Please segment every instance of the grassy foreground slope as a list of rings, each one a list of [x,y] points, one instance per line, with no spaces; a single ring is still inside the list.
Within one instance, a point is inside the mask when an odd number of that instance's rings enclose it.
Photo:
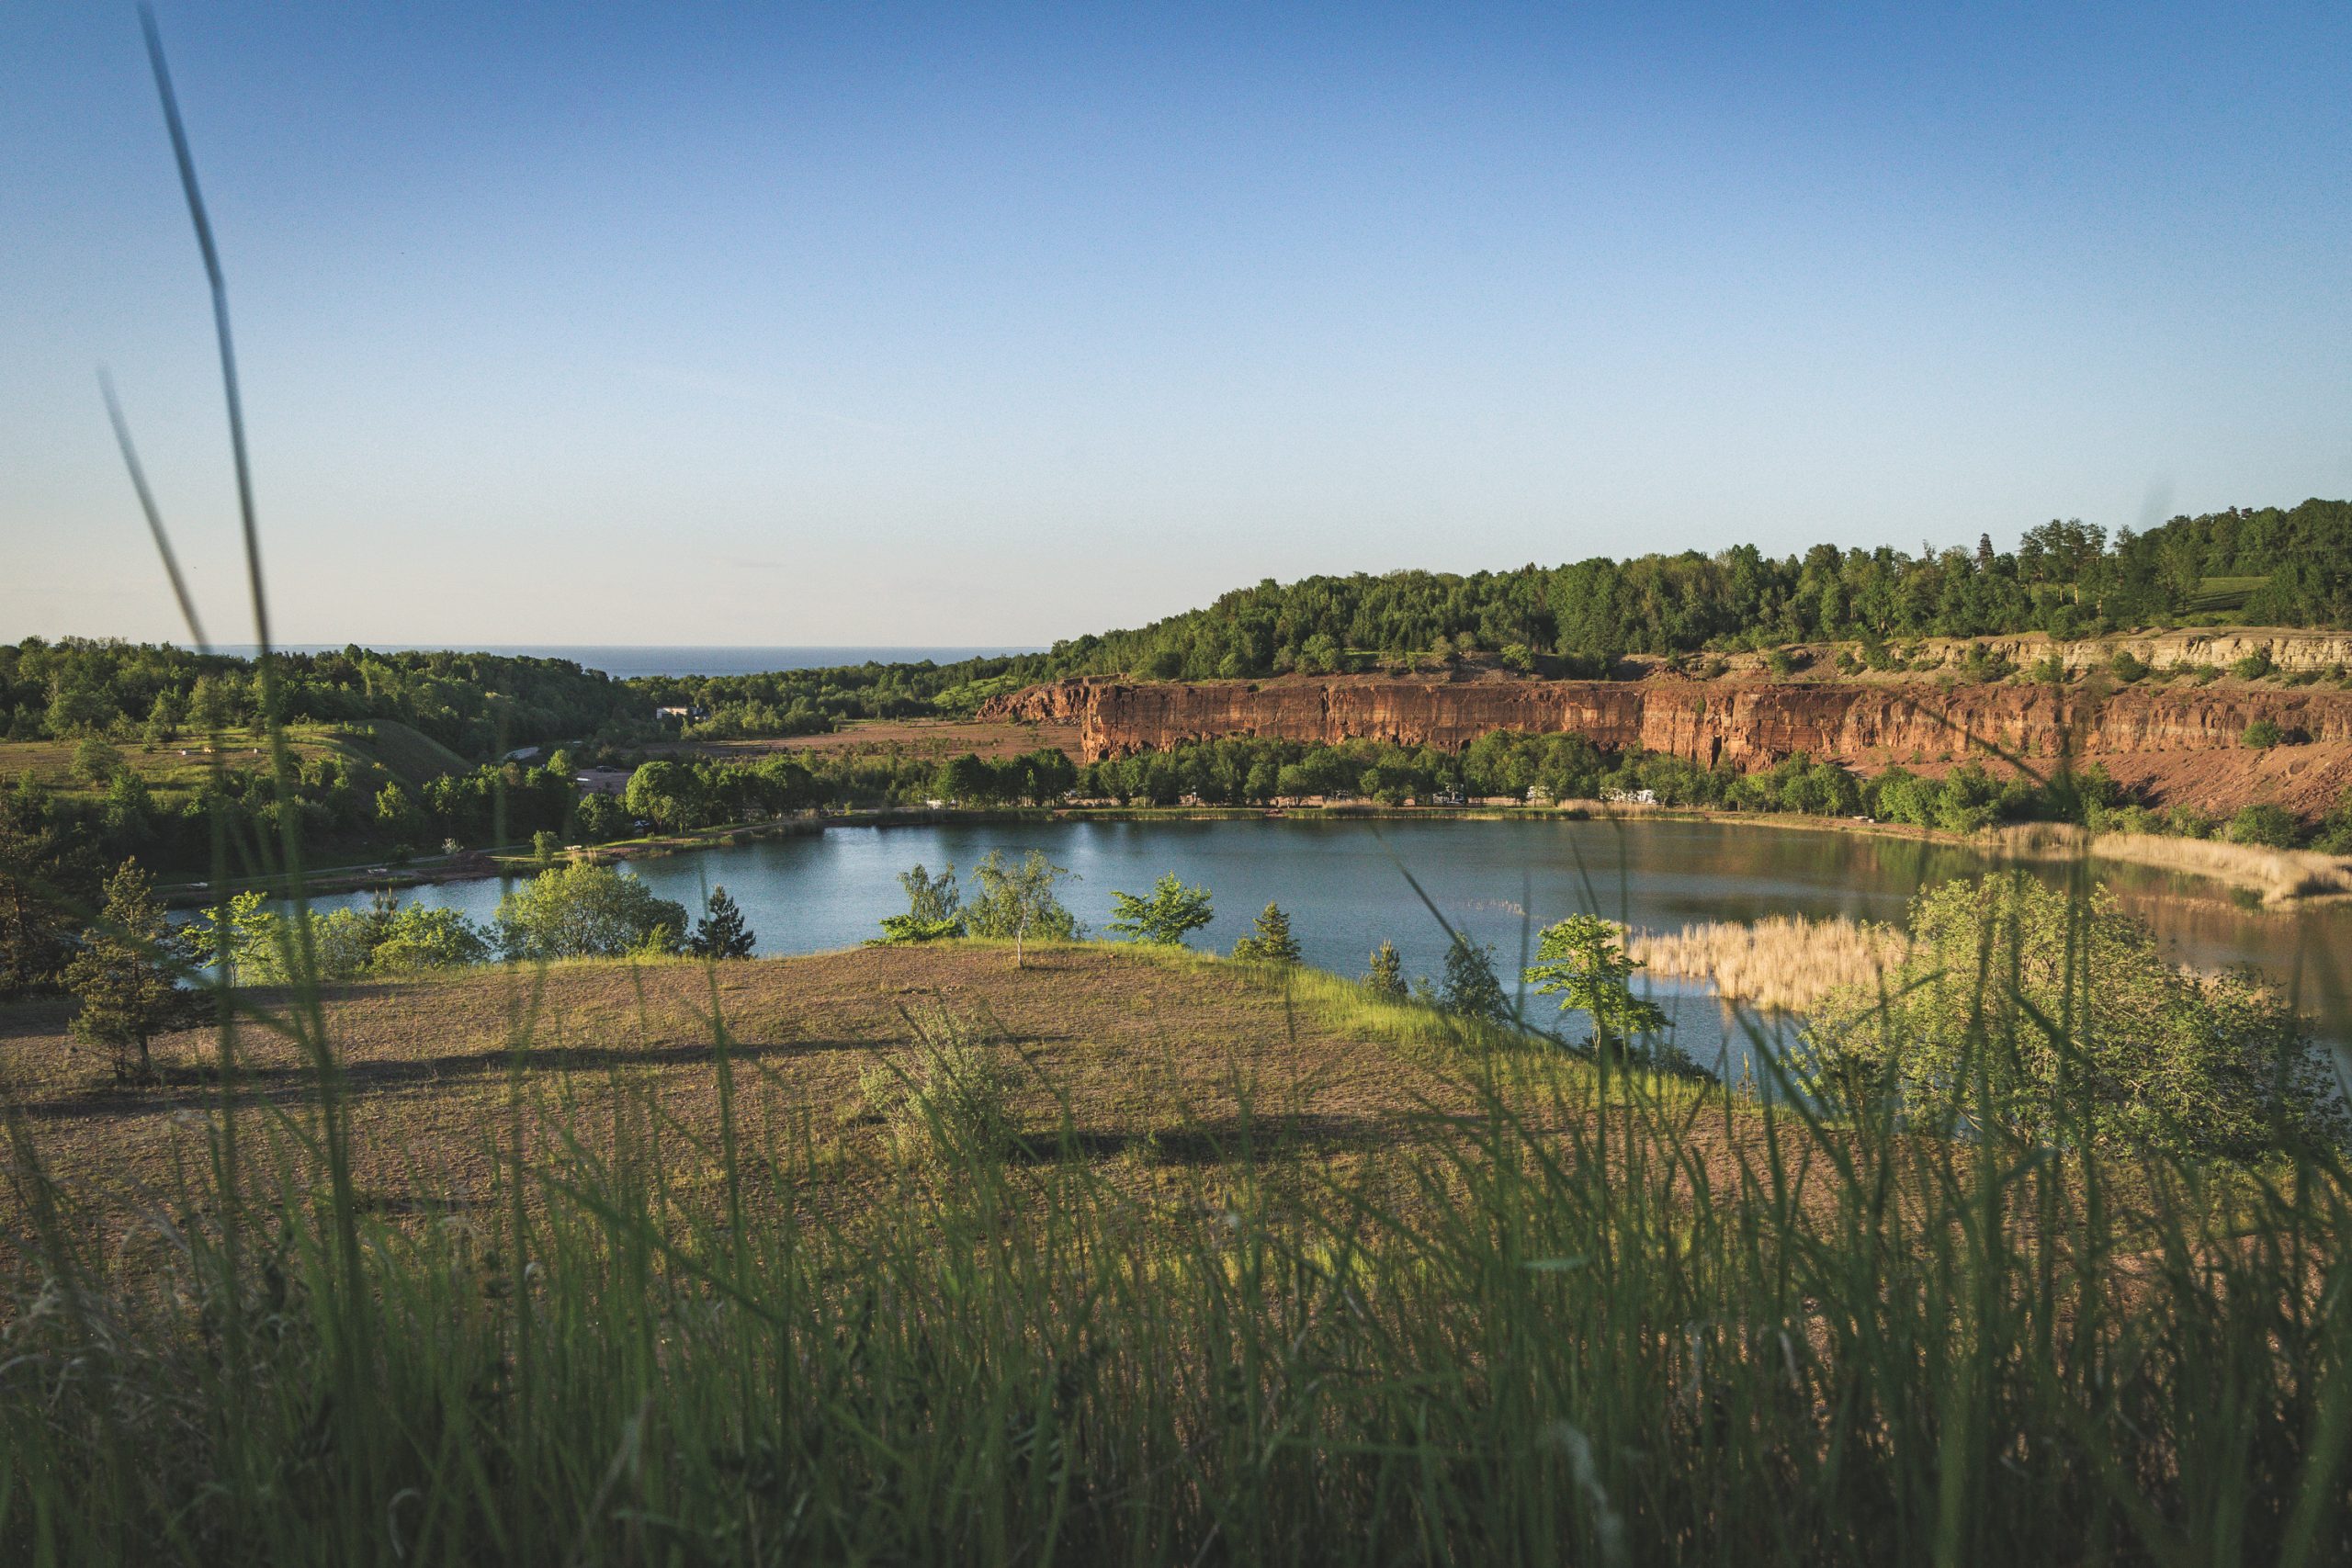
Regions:
[[[1974,1150],[1765,1111],[1447,1027],[1327,976],[1099,947],[1047,948],[1018,972],[1000,946],[960,944],[718,964],[562,964],[265,998],[294,1038],[242,1026],[245,1112],[223,1122],[203,1038],[170,1042],[180,1073],[159,1090],[121,1092],[62,1055],[62,1011],[35,1003],[0,1015],[12,1168],[1,1202],[15,1286],[0,1337],[0,1562],[1875,1562],[2344,1561],[2352,1371],[2342,1174],[2303,1168],[2233,1183],[2177,1167],[2093,1164],[1994,1143]]]

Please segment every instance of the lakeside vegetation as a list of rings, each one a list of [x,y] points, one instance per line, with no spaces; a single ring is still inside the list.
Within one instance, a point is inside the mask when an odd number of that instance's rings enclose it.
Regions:
[[[2128,797],[2098,767],[2041,781],[1968,762],[1930,779],[1896,767],[1872,776],[1798,756],[1756,774],[1705,768],[1667,754],[1603,751],[1580,736],[1493,732],[1458,753],[1370,741],[1327,745],[1245,738],[1203,741],[1079,766],[1052,748],[1001,760],[851,751],[772,755],[759,759],[658,758],[636,767],[620,795],[579,788],[569,752],[429,776],[413,788],[331,733],[292,728],[288,777],[205,763],[192,788],[150,789],[127,754],[99,757],[78,787],[22,776],[0,795],[0,993],[53,982],[64,961],[63,912],[94,907],[102,876],[129,857],[166,876],[211,866],[219,831],[242,875],[251,876],[258,849],[292,830],[307,854],[378,856],[393,864],[438,851],[531,841],[541,866],[569,845],[596,846],[754,823],[799,812],[937,806],[978,809],[1058,807],[1076,799],[1134,806],[1269,807],[1311,799],[1377,803],[1640,801],[1668,807],[1873,820],[1969,834],[2003,824],[2077,824],[2111,845],[2157,835],[2240,848],[2352,853],[2352,794],[2310,824],[2259,802],[2224,821],[2183,806],[2158,811]],[[2183,860],[2182,867],[2242,876],[2252,871]],[[2292,875],[2294,886],[2330,880],[2307,867]]]

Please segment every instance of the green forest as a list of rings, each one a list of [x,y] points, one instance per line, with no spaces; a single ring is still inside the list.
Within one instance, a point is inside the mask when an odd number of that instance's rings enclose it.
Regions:
[[[277,653],[267,715],[262,680],[254,661],[230,655],[193,653],[175,647],[96,639],[29,637],[13,646],[0,645],[0,737],[11,740],[62,739],[93,732],[167,740],[181,735],[254,728],[266,716],[291,724],[390,720],[408,726],[460,756],[483,761],[520,747],[561,739],[644,732],[649,716],[642,696],[609,677],[568,660],[461,652],[376,652],[354,647],[329,653]]]
[[[7,745],[0,752],[0,852],[54,866],[67,886],[93,887],[98,872],[132,854],[165,874],[193,873],[212,863],[217,827],[233,850],[296,829],[312,856],[401,854],[451,843],[474,847],[573,828],[582,813],[568,767],[524,766],[508,755],[569,738],[626,743],[660,734],[641,697],[607,676],[564,660],[451,652],[276,654],[269,682],[251,660],[108,640],[30,638],[0,649],[0,708]],[[277,756],[266,737],[273,722],[285,742],[282,785]]]
[[[2352,626],[2352,502],[2310,500],[2298,506],[2180,517],[2141,535],[2057,520],[2028,531],[2014,550],[1996,551],[1988,536],[1973,549],[1815,547],[1803,555],[1775,558],[1748,545],[1705,556],[1693,551],[1459,576],[1414,571],[1263,583],[1225,594],[1212,606],[1144,626],[1060,644],[1046,659],[1055,673],[1134,673],[1148,677],[1201,679],[1337,670],[1350,655],[1393,655],[1442,648],[1555,658],[1595,673],[1624,655],[1749,649],[1794,642],[1989,636],[2041,631],[2063,638],[2195,621],[2328,627]]]
[[[2290,510],[2272,507],[2177,517],[2143,534],[2056,520],[2030,530],[2006,552],[1984,536],[1973,548],[1815,547],[1776,558],[1749,545],[1709,555],[1689,552],[1460,575],[1413,570],[1263,582],[1224,594],[1213,604],[1144,626],[1059,642],[1046,653],[937,664],[872,665],[741,676],[640,679],[629,683],[653,702],[707,709],[695,732],[715,738],[817,732],[841,720],[969,713],[989,695],[1068,674],[1198,680],[1334,672],[1420,653],[1487,652],[1528,670],[1598,677],[1624,656],[1748,650],[1800,642],[1858,641],[1868,653],[1897,639],[2045,632],[2061,638],[2190,623],[2352,627],[2352,503],[2313,499]]]

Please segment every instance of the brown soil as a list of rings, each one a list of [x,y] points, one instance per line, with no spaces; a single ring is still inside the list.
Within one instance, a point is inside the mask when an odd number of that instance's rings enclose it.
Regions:
[[[2247,805],[2269,801],[2307,820],[2325,816],[2352,788],[2352,745],[2339,742],[2276,747],[2271,750],[2105,755],[2096,757],[2120,783],[2160,806],[2185,804],[2222,817]]]
[[[886,948],[719,964],[593,963],[529,971],[485,968],[437,978],[335,987],[324,1014],[348,1089],[354,1172],[365,1202],[397,1212],[485,1202],[510,1144],[512,1091],[590,1138],[623,1100],[647,1095],[683,1134],[715,1142],[718,1130],[718,1075],[709,1019],[714,996],[734,1045],[739,1114],[748,1141],[809,1139],[842,1174],[842,1201],[853,1201],[878,1178],[881,1137],[859,1095],[859,1075],[878,1061],[915,1064],[915,1021],[942,1006],[1025,1059],[1017,1101],[1024,1131],[1050,1142],[1065,1118],[1088,1156],[1149,1168],[1215,1163],[1226,1138],[1341,1163],[1396,1144],[1430,1118],[1430,1097],[1457,1098],[1410,1050],[1322,1028],[1238,967],[1158,962],[1093,944],[1036,951],[1015,971],[1008,949],[956,943],[937,948]],[[0,1009],[0,1081],[49,1172],[117,1224],[175,1189],[176,1161],[201,1171],[219,1104],[213,1034],[191,1031],[156,1043],[165,1081],[155,1088],[121,1088],[64,1033],[71,1004],[48,1001]],[[249,1141],[269,1142],[273,1111],[309,1123],[315,1079],[300,1051],[251,1026],[239,1045],[250,1086],[240,1122]],[[25,1224],[21,1188],[0,1182],[0,1253]],[[550,1153],[550,1121],[532,1112],[534,1164]]]
[[[2132,796],[2160,808],[2181,804],[2223,818],[2252,803],[2275,803],[2307,821],[2327,816],[2352,788],[2352,742],[2316,742],[2262,750],[2094,751],[2076,759],[2077,766],[2100,765]],[[1902,763],[1908,771],[1927,776],[1940,776],[1962,765],[1958,759],[1944,757],[1929,761]],[[1999,776],[2016,771],[2009,762],[1980,755],[1967,760]],[[2046,774],[2055,763],[2047,759],[2028,759],[2026,765],[2038,774]]]

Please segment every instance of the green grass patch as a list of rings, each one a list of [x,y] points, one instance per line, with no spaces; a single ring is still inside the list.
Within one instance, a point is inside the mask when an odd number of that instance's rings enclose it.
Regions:
[[[122,764],[139,775],[155,795],[167,797],[197,792],[209,776],[216,761],[209,741],[196,738],[153,745],[138,739],[111,743]],[[74,772],[77,740],[0,741],[0,780],[30,775],[37,783],[68,795],[104,793]],[[287,746],[298,761],[334,753],[361,764],[368,761],[345,738],[344,727],[297,725],[286,728]],[[230,771],[266,773],[271,765],[267,741],[246,734],[223,735],[218,742],[218,761]]]
[[[473,765],[443,744],[403,722],[379,719],[345,726],[334,734],[353,754],[379,765],[407,785],[418,786],[436,777],[469,772]]]
[[[2267,575],[2242,577],[2208,576],[2201,580],[2198,591],[2188,600],[2188,608],[2192,615],[2231,614],[2242,610],[2254,593],[2269,581]]]

